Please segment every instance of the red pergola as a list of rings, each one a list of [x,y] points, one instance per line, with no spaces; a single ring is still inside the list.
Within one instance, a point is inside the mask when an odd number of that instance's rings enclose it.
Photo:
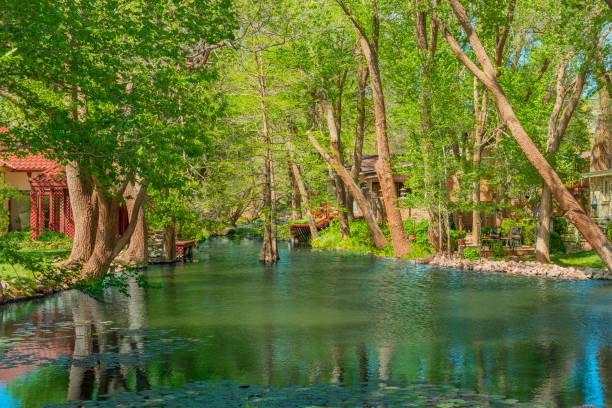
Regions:
[[[41,235],[44,230],[55,231],[65,234],[72,237],[74,236],[74,221],[68,193],[68,188],[65,175],[62,169],[58,166],[29,179],[31,188],[30,193],[30,236],[34,239]],[[48,197],[48,214],[46,214],[45,197]]]

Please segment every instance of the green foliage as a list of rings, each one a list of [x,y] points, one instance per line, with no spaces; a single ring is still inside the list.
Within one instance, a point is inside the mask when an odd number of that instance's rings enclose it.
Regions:
[[[550,251],[551,254],[560,253],[564,253],[565,251],[565,247],[562,240],[560,235],[556,232],[554,231],[550,233],[550,241],[549,245]]]
[[[472,248],[468,247],[464,249],[462,255],[462,259],[465,259],[473,261],[481,259],[480,258],[480,250],[476,248]]]
[[[555,232],[560,235],[563,235],[568,233],[568,222],[566,218],[564,217],[553,217],[554,223],[554,232]]]
[[[496,240],[491,243],[490,249],[491,247],[491,253],[493,258],[498,258],[496,259],[502,258],[506,256],[506,250],[503,245],[501,241]]]
[[[606,228],[606,235],[608,239],[608,240],[612,241],[612,222],[608,223],[608,224]]]
[[[501,226],[503,234],[508,235],[512,227],[522,227],[522,238],[523,244],[528,245],[534,244],[535,238],[534,220],[530,218],[516,219],[509,218],[505,218],[502,222]]]
[[[419,245],[424,248],[429,248],[430,244],[428,238],[428,220],[422,220],[415,223],[412,219],[408,219],[403,221],[405,231],[407,235],[415,235],[415,243]]]
[[[450,252],[454,252],[458,250],[458,240],[463,239],[466,237],[466,231],[460,230],[450,230],[450,237],[451,245]]]
[[[335,221],[326,229],[319,232],[319,238],[312,241],[313,248],[344,250],[354,253],[372,253],[379,256],[393,256],[393,250],[390,243],[387,247],[379,250],[375,247],[366,223],[362,220],[354,220],[349,223],[351,233],[351,237],[343,240],[341,236],[339,223]],[[384,234],[388,237],[388,231],[384,230]]]
[[[411,244],[410,248],[407,254],[401,258],[408,259],[422,259],[427,257],[434,253],[433,249],[429,246],[424,246],[416,242]]]
[[[12,198],[17,197],[20,193],[16,187],[12,187],[7,185],[0,181],[0,231],[7,231],[10,223],[10,214],[9,209],[7,205],[4,205]]]

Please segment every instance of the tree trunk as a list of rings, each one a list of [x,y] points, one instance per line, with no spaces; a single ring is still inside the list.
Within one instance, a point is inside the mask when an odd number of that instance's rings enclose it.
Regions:
[[[568,91],[563,84],[563,80],[565,69],[569,60],[566,60],[560,63],[557,71],[556,100],[549,120],[546,151],[551,155],[557,154],[560,144],[575,109],[579,101],[584,87],[586,71],[579,73],[574,84],[574,90],[562,114],[561,111],[565,101],[565,97]],[[536,249],[535,260],[538,262],[550,262],[550,228],[552,212],[552,196],[550,188],[543,182],[542,189],[540,223],[536,239]],[[583,64],[587,64],[586,60]]]
[[[341,178],[334,170],[330,168],[329,172],[338,206],[337,210],[338,212],[338,218],[342,240],[343,239],[350,237],[350,227],[349,227],[346,202],[346,194],[345,190],[344,185]]]
[[[474,150],[472,162],[475,180],[474,178],[472,197],[473,202],[472,227],[472,244],[480,245],[480,235],[482,224],[480,206],[481,178],[480,171],[483,145],[483,138],[485,127],[488,100],[487,93],[487,89],[483,90],[481,98],[479,95],[478,86],[478,79],[474,77],[474,110],[476,122],[476,127],[474,131]]]
[[[576,226],[579,231],[591,245],[600,257],[608,269],[612,273],[612,246],[603,232],[588,216],[584,210],[565,186],[554,170],[538,150],[520,123],[514,112],[510,103],[496,78],[496,73],[486,52],[474,30],[471,21],[460,3],[456,0],[448,0],[452,8],[468,38],[480,65],[484,68],[483,72],[464,54],[460,46],[446,27],[443,31],[444,35],[452,50],[458,58],[487,88],[494,99],[501,116],[526,157],[542,177],[544,182],[551,190],[553,196],[567,219]]]
[[[69,162],[66,167],[66,177],[68,188],[70,203],[72,211],[74,223],[74,237],[73,244],[70,256],[65,265],[69,267],[73,265],[84,263],[92,254],[95,242],[98,217],[98,205],[96,195],[91,178],[85,174],[77,163],[73,162]]]
[[[355,141],[353,155],[353,163],[351,169],[351,177],[355,183],[359,184],[359,174],[360,176],[365,130],[365,108],[366,89],[369,72],[368,67],[364,65],[359,57],[357,71],[357,83],[358,87],[357,100],[357,112],[355,134]],[[349,192],[347,187],[347,209],[349,219],[354,219],[354,198]]]
[[[96,193],[98,200],[98,217],[96,238],[92,254],[84,265],[82,272],[82,277],[88,277],[99,278],[107,271],[113,259],[113,252],[117,228],[117,222],[119,210],[119,202],[115,199],[108,196],[99,190]]]
[[[590,171],[594,171],[610,170],[612,163],[612,103],[610,103],[610,95],[606,86],[603,86],[599,93],[599,107],[598,120],[595,132],[591,160]]]
[[[265,79],[263,73],[263,68],[259,58],[259,54],[255,52],[255,60],[259,71],[258,76],[258,83],[262,121],[262,133],[264,141],[264,173],[263,194],[264,232],[262,250],[259,258],[261,262],[268,263],[275,263],[279,258],[278,250],[276,240],[276,212],[275,199],[273,189],[273,176],[272,155],[271,138],[267,114],[267,109],[265,101],[266,93]]]
[[[336,161],[333,160],[312,135],[308,132],[307,136],[317,151],[326,162],[332,166],[340,176],[356,201],[360,211],[362,214],[367,224],[373,239],[374,245],[379,249],[383,248],[388,245],[388,242],[377,223],[376,219],[368,201],[359,187],[351,177],[346,168]]]
[[[291,219],[294,221],[302,219],[301,208],[301,198],[299,188],[298,188],[295,176],[290,165],[289,168],[289,177],[291,188],[291,204],[292,214]]]
[[[176,251],[176,236],[175,225],[173,222],[164,226],[164,235],[163,252],[163,256],[165,261],[175,261],[177,256]]]
[[[301,174],[299,167],[292,161],[290,164],[290,169],[296,182],[297,187],[299,191],[301,201],[305,210],[306,216],[308,223],[312,239],[318,239],[318,233],[316,225],[312,212],[309,207],[308,202],[308,197],[307,193]],[[289,146],[290,152],[293,152],[292,148],[293,147]]]
[[[371,47],[366,38],[362,37],[360,40],[368,66],[370,73],[370,79],[375,110],[377,142],[378,150],[378,160],[375,167],[379,180],[384,201],[393,248],[396,256],[402,256],[406,254],[411,247],[405,232],[400,212],[397,206],[397,194],[392,172],[390,151],[388,141],[385,106],[382,84],[378,65],[377,42]]]
[[[138,211],[136,227],[130,239],[127,249],[121,256],[120,262],[133,266],[146,264],[148,261],[148,234],[145,216],[144,204],[138,209],[135,210]],[[131,218],[135,208],[135,198],[139,189],[131,182],[126,191],[126,196],[130,196],[131,198],[126,199],[126,203],[128,212],[128,217]]]

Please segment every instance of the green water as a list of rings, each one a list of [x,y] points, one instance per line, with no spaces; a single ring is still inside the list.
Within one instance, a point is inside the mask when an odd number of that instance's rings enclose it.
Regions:
[[[94,399],[105,400],[118,393],[142,391],[161,386],[173,388],[200,381],[215,383],[228,379],[240,384],[287,386],[341,383],[347,386],[376,382],[441,384],[470,390],[480,394],[498,394],[523,402],[541,402],[556,408],[586,404],[604,406],[612,401],[612,285],[601,282],[567,282],[447,270],[426,266],[415,266],[403,261],[291,248],[281,242],[281,261],[275,267],[265,267],[257,262],[259,241],[215,239],[201,246],[198,263],[150,268],[148,274],[151,284],[161,284],[161,288],[140,288],[132,281],[129,299],[115,292],[107,293],[105,305],[73,290],[41,300],[0,307],[0,407],[36,407],[44,403]]]

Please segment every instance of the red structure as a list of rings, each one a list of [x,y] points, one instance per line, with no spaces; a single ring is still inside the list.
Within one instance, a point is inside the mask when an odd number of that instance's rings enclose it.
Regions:
[[[55,167],[47,170],[32,178],[29,178],[30,186],[30,236],[34,239],[41,235],[43,230],[56,231],[72,237],[74,236],[74,221],[68,193],[68,188],[65,175],[62,169],[56,165]]]

